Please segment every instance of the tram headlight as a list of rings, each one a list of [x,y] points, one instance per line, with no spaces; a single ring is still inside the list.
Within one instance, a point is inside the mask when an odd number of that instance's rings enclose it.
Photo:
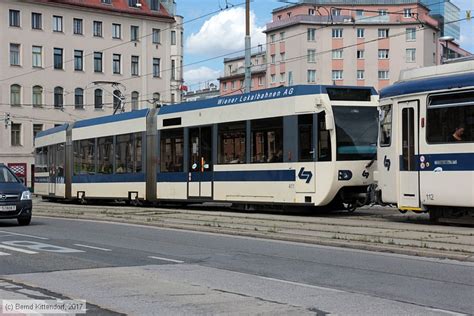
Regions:
[[[352,172],[349,170],[339,170],[338,173],[338,180],[343,181],[347,181],[351,179],[352,177]]]

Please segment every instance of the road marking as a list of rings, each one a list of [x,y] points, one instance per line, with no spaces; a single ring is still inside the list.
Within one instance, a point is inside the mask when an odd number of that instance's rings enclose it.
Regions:
[[[23,253],[28,254],[36,254],[39,252],[36,252],[28,250],[17,248],[5,245],[0,245],[0,249],[1,248],[14,251]]]
[[[466,316],[469,314],[455,312],[447,310],[432,308],[427,308],[428,310],[436,312],[441,312],[449,315],[458,316]]]
[[[42,237],[30,235],[25,234],[15,233],[7,231],[0,231],[0,233],[5,233],[9,235],[21,236],[26,237],[34,238],[44,240],[48,240],[49,238]]]
[[[99,250],[104,251],[111,251],[113,250],[109,249],[97,247],[87,245],[79,244],[73,244],[76,246],[87,248]]]
[[[287,284],[309,288],[322,290],[335,292],[338,293],[346,293],[348,292],[340,290],[324,287],[318,286],[302,283],[290,281],[279,279],[267,277],[259,276],[259,278],[267,280],[274,281]]]
[[[176,263],[184,263],[184,261],[177,260],[171,259],[160,257],[153,256],[149,256],[148,258],[160,260],[165,261]]]
[[[8,253],[0,252],[0,256],[7,256],[11,254]]]
[[[70,248],[59,246],[44,243],[33,241],[3,241],[2,244],[6,245],[23,247],[34,250],[39,251],[51,252],[58,253],[81,253],[86,251],[84,251]]]

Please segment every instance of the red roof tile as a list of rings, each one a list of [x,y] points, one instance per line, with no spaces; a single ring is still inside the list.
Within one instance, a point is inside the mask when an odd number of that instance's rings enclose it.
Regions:
[[[61,5],[76,6],[107,11],[111,11],[120,13],[124,13],[134,15],[148,16],[150,17],[174,19],[160,2],[160,11],[154,11],[149,8],[147,1],[143,0],[140,1],[141,5],[139,8],[129,7],[128,0],[111,0],[111,4],[106,4],[99,0],[35,0],[34,2],[48,3],[52,4]]]

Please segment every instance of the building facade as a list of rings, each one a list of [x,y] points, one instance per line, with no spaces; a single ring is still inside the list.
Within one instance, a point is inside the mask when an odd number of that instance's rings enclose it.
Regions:
[[[430,10],[430,15],[438,20],[440,24],[441,36],[452,36],[456,41],[460,41],[460,22],[458,21],[460,18],[460,9],[456,6],[449,0],[444,1],[436,0],[422,0],[423,4],[427,6]]]
[[[192,91],[186,92],[183,96],[183,101],[186,102],[199,101],[217,97],[221,94],[217,85],[213,83],[210,83],[204,88]]]
[[[0,128],[0,163],[24,165],[27,185],[31,184],[34,160],[34,137],[38,132],[67,122],[119,112],[154,106],[157,102],[170,103],[181,101],[183,42],[182,17],[175,15],[175,1],[153,0],[85,0],[81,1],[63,0],[5,0],[0,2],[0,42],[3,47],[0,62],[0,116],[2,120]]]
[[[224,75],[218,79],[220,83],[220,95],[231,95],[243,93],[244,89],[245,65],[245,56],[240,56],[233,58],[224,58]],[[267,61],[266,56],[266,52],[262,50],[251,55],[251,91],[261,90],[267,88],[266,79]]]
[[[322,0],[283,7],[273,11],[273,21],[267,24],[267,58],[268,62],[267,75],[268,87],[298,84],[326,84],[370,86],[380,89],[396,81],[401,70],[418,67],[429,66],[439,63],[439,36],[438,21],[429,15],[429,10],[417,0],[383,0],[375,1]]]

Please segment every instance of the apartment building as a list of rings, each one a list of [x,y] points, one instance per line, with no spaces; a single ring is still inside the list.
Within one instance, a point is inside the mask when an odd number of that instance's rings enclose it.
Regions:
[[[438,21],[429,15],[429,9],[417,0],[359,0],[355,2],[350,0],[320,0],[316,1],[303,1],[299,4],[286,6],[273,11],[273,21],[267,24],[266,30],[267,38],[267,58],[270,64],[267,70],[268,87],[278,86],[283,82],[288,85],[297,84],[329,84],[362,86],[367,85],[380,89],[396,81],[401,70],[437,64],[440,60],[438,40],[439,36]]]
[[[0,162],[13,165],[29,186],[33,175],[34,153],[34,137],[38,132],[66,122],[110,114],[123,108],[127,111],[154,106],[158,103],[172,103],[181,101],[182,92],[179,88],[182,84],[183,36],[182,17],[175,15],[175,4],[173,0],[2,0],[0,4],[0,42],[3,48],[0,66]]]
[[[218,79],[220,83],[220,95],[231,95],[243,93],[244,89],[245,67],[245,56],[239,56],[237,57],[224,59],[224,75]],[[267,61],[266,56],[266,52],[262,49],[258,49],[260,51],[251,55],[251,91],[263,89],[267,88],[266,79]]]

